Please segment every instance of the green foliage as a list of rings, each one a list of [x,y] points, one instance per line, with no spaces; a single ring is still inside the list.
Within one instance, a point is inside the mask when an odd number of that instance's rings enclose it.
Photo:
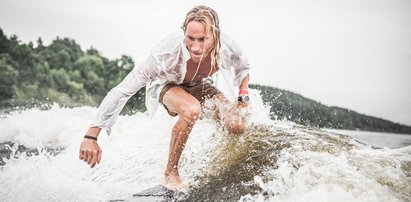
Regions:
[[[70,79],[67,73],[64,69],[53,69],[50,71],[53,81],[52,86],[56,89],[64,92],[66,89],[67,85],[70,80]]]
[[[6,99],[10,99],[15,95],[16,91],[17,80],[16,78],[18,75],[18,71],[14,70],[11,66],[11,65],[6,64],[5,60],[4,59],[0,59],[0,79],[1,77],[0,84],[0,99],[2,100]]]
[[[6,53],[9,49],[9,40],[4,34],[1,28],[0,31],[0,54],[2,53]]]
[[[117,85],[134,67],[134,63],[131,57],[123,55],[118,59],[110,60],[101,56],[98,50],[91,48],[83,52],[80,47],[74,40],[66,38],[61,39],[57,37],[50,45],[45,46],[40,37],[37,41],[37,47],[33,47],[33,43],[25,44],[21,43],[15,35],[7,38],[0,28],[0,108],[27,107],[46,107],[54,102],[63,106],[70,107],[87,105],[92,106],[98,106],[108,91]],[[405,126],[380,119],[360,114],[349,110],[336,107],[329,107],[291,92],[266,86],[252,85],[249,86],[260,90],[264,101],[270,105],[273,119],[287,119],[303,125],[309,126],[348,129],[354,129],[406,133],[411,133],[411,127]],[[144,101],[146,88],[142,88],[128,102],[123,109],[122,114],[129,114],[146,110]]]
[[[114,87],[131,71],[134,66],[133,60],[128,56],[123,56],[119,59],[112,60],[102,57],[96,49],[91,48],[84,53],[80,47],[74,40],[66,38],[61,39],[57,37],[49,46],[45,46],[39,37],[37,41],[37,47],[33,47],[33,43],[25,44],[20,42],[15,34],[9,38],[0,30],[0,108],[41,106],[54,103],[58,103],[62,106],[70,107],[87,105],[96,106],[100,103],[109,90]],[[126,105],[122,113],[130,114],[139,111],[145,111],[144,99],[145,89],[143,88],[134,96],[130,100]]]
[[[98,75],[104,75],[104,68],[102,59],[96,56],[92,56],[86,55],[77,60],[74,64],[74,70],[79,72],[82,79],[83,77],[84,79],[84,88],[89,92],[92,94],[96,94],[101,95],[103,91],[104,92],[105,92],[104,85],[104,79]]]
[[[403,133],[411,134],[411,127],[395,123],[385,120],[361,114],[350,110],[337,107],[330,107],[297,94],[284,90],[267,86],[255,85],[250,85],[250,88],[252,88],[260,90],[264,102],[271,107],[271,116],[273,119],[284,120],[289,120],[301,125],[317,127],[321,127],[341,129],[376,131],[386,132]]]

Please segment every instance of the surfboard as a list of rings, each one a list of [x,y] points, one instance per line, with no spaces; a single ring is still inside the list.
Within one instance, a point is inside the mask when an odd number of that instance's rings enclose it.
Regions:
[[[173,202],[180,201],[184,200],[184,199],[187,194],[183,192],[178,192],[168,189],[161,185],[158,185],[151,188],[142,191],[137,193],[130,197],[125,199],[114,200],[110,200],[110,202],[118,202],[122,201],[131,202],[154,202],[158,201],[165,202],[171,201]]]

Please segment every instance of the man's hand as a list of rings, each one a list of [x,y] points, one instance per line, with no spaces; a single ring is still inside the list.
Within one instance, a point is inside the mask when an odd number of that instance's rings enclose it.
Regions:
[[[85,162],[92,165],[89,166],[92,168],[97,164],[95,163],[100,163],[102,152],[102,151],[97,142],[97,141],[89,139],[84,138],[81,144],[80,149],[79,158]]]
[[[97,164],[95,163],[100,163],[101,158],[102,154],[102,151],[98,144],[96,140],[95,140],[84,138],[80,146],[79,158],[85,162],[92,165],[89,166],[92,168]],[[89,128],[87,135],[91,136],[96,137],[98,136],[101,129],[99,128]]]

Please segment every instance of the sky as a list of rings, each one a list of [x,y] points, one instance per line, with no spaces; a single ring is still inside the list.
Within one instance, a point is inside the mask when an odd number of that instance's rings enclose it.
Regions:
[[[40,36],[46,45],[58,36],[71,38],[81,45],[83,50],[93,47],[101,51],[102,55],[111,59],[118,58],[123,54],[131,56],[137,64],[148,56],[150,50],[163,38],[179,29],[187,12],[196,5],[208,5],[219,13],[221,31],[235,39],[239,43],[251,66],[250,83],[267,85],[291,91],[330,106],[336,106],[350,109],[360,113],[390,120],[394,122],[411,125],[411,1],[407,0],[264,0],[257,1],[245,0],[206,1],[184,0],[169,1],[165,0],[138,1],[132,0],[0,0],[0,28],[9,36],[15,33],[22,42],[36,41]]]

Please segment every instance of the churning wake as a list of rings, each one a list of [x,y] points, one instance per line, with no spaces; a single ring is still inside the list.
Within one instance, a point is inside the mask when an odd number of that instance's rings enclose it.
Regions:
[[[231,135],[212,120],[208,119],[199,120],[194,127],[180,161],[180,174],[192,188],[186,201],[411,201],[411,146],[395,149],[374,147],[357,141],[351,137],[315,128],[304,127],[290,122],[269,120],[269,108],[263,105],[257,91],[251,91],[252,100],[250,122],[244,134]],[[78,158],[79,145],[97,109],[89,107],[70,108],[55,107],[46,111],[32,109],[5,115],[0,121],[0,139],[3,164],[0,168],[0,201],[105,201],[125,198],[142,190],[162,183],[164,170],[166,165],[171,129],[178,118],[168,116],[165,111],[158,112],[154,119],[149,119],[143,112],[130,116],[120,116],[109,137],[103,132],[98,139],[103,152],[101,164],[92,169]],[[35,152],[29,157],[26,151]]]

